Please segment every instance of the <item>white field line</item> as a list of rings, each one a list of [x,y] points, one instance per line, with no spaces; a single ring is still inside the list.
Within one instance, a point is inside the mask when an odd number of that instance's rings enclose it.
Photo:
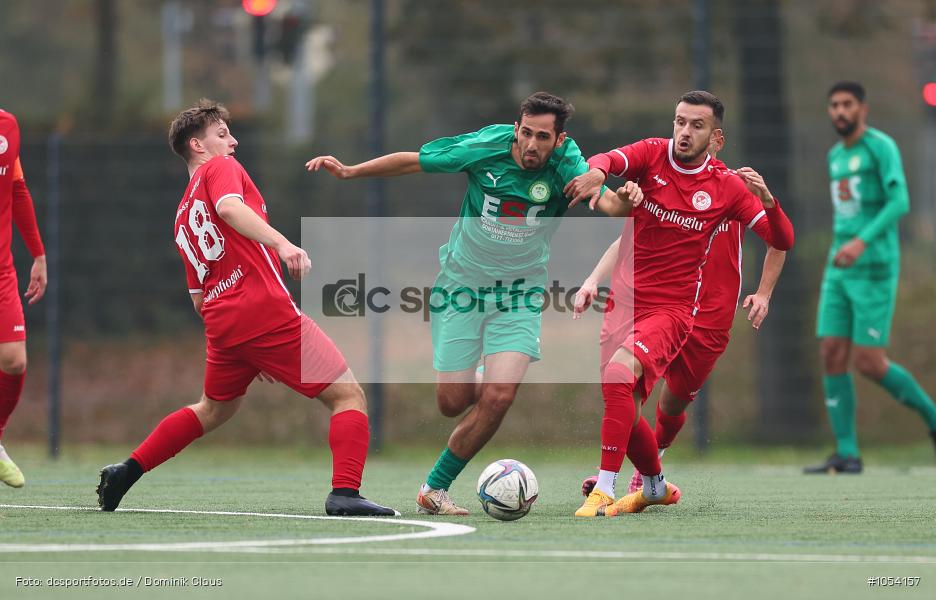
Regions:
[[[508,550],[469,548],[424,548],[316,547],[326,545],[409,540],[462,535],[476,531],[473,527],[452,523],[369,517],[337,517],[270,513],[157,509],[117,509],[121,512],[207,515],[222,516],[249,516],[275,518],[318,520],[370,521],[387,524],[398,524],[428,527],[428,531],[378,536],[276,540],[259,540],[212,542],[128,544],[0,544],[0,553],[22,552],[131,551],[203,551],[245,553],[308,554],[339,555],[352,554],[385,557],[434,557],[511,559],[624,560],[727,562],[825,563],[936,564],[936,556],[869,555],[718,552],[617,551],[559,550]],[[73,507],[0,504],[0,508],[39,509],[69,511],[94,511],[99,509],[88,507]]]
[[[250,548],[242,551],[253,553],[324,554],[331,555],[358,554],[378,556],[419,557],[491,558],[544,559],[592,560],[596,559],[701,562],[733,562],[824,563],[857,563],[936,564],[936,556],[864,555],[798,554],[716,552],[617,551],[531,550],[405,548],[315,548]]]
[[[200,542],[117,544],[16,544],[0,543],[0,553],[23,552],[140,551],[225,551],[236,552],[278,547],[293,547],[315,545],[350,544],[399,541],[463,535],[474,532],[475,528],[464,525],[451,523],[400,519],[392,517],[339,517],[311,515],[247,512],[158,509],[118,509],[119,512],[136,513],[153,513],[291,519],[372,522],[393,525],[406,525],[424,528],[427,530],[394,534],[351,537]],[[100,509],[89,507],[78,507],[0,504],[0,508],[70,511],[97,511]]]

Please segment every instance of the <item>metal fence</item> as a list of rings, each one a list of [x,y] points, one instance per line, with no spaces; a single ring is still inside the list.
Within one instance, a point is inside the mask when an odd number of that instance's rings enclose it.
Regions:
[[[46,236],[50,193],[58,189],[61,256],[57,271],[65,440],[128,440],[146,430],[165,407],[193,398],[199,387],[200,325],[190,306],[171,237],[172,213],[185,184],[184,166],[168,150],[163,130],[180,102],[210,95],[233,109],[233,132],[242,141],[238,153],[270,204],[273,224],[298,241],[301,217],[373,214],[455,216],[464,188],[460,177],[422,175],[386,181],[384,201],[366,182],[343,182],[306,174],[301,164],[312,156],[328,152],[353,163],[370,157],[381,144],[388,151],[417,149],[423,141],[514,119],[519,99],[541,88],[569,97],[578,109],[568,128],[587,155],[648,136],[668,136],[675,97],[702,80],[727,103],[725,163],[760,169],[795,221],[797,240],[765,327],[755,339],[739,319],[734,342],[709,386],[711,436],[776,441],[811,440],[824,425],[818,386],[818,351],[812,333],[816,296],[831,224],[824,154],[836,138],[825,116],[825,91],[835,79],[858,78],[868,87],[872,124],[894,136],[903,151],[914,207],[903,225],[906,252],[892,354],[921,373],[934,356],[922,323],[929,323],[936,274],[933,116],[921,101],[921,85],[936,72],[930,33],[936,12],[933,2],[674,0],[665,3],[623,2],[378,0],[283,2],[266,23],[262,61],[257,54],[254,25],[234,0],[196,3],[69,0],[11,3],[0,26],[0,80],[19,84],[0,90],[3,105],[19,115],[24,132],[23,161]],[[31,371],[18,431],[27,438],[45,434],[44,381],[49,375],[45,312],[29,308]],[[387,440],[408,439],[433,431],[432,390],[424,385],[385,391]],[[531,408],[517,407],[519,420],[545,408],[561,415],[575,401],[585,422],[600,410],[595,390],[536,387],[526,392]],[[872,387],[862,387],[861,427],[882,440],[910,422]],[[257,416],[228,435],[258,441],[288,439],[304,426],[269,423]],[[289,15],[301,17],[291,62],[283,61]],[[759,243],[748,242],[747,290],[757,284]],[[269,406],[303,412],[291,422],[322,421],[315,409],[288,409],[282,393]],[[544,439],[575,440],[578,431],[542,426]],[[20,242],[13,246],[22,278],[28,265]],[[922,373],[924,388],[936,389],[934,375]],[[132,400],[133,418],[118,409]],[[374,6],[383,7],[383,22],[374,19]]]

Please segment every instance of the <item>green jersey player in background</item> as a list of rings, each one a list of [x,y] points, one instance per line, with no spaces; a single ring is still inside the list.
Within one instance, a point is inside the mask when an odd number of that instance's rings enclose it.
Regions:
[[[845,81],[834,84],[828,94],[828,113],[841,139],[827,154],[834,215],[833,223],[834,237],[821,287],[817,326],[824,371],[823,381],[828,414],[837,443],[837,450],[824,463],[804,468],[805,473],[861,473],[862,465],[857,443],[855,418],[856,404],[853,380],[849,370],[850,359],[861,374],[883,387],[892,397],[921,414],[936,443],[936,406],[910,373],[889,359],[886,354],[898,285],[900,255],[898,220],[909,211],[909,196],[899,150],[892,138],[866,124],[868,108],[863,87],[859,83]]]
[[[565,198],[564,192],[571,180],[589,169],[577,145],[563,130],[574,108],[562,98],[541,91],[522,101],[517,123],[487,126],[479,131],[428,142],[417,152],[398,152],[348,167],[332,156],[320,156],[306,163],[310,172],[323,168],[339,179],[394,176],[415,173],[467,173],[468,185],[459,216],[447,243],[440,248],[440,271],[433,288],[431,323],[434,368],[437,372],[437,403],[442,414],[453,418],[472,408],[459,422],[416,499],[421,513],[467,515],[468,511],[452,502],[447,490],[469,461],[494,435],[512,403],[530,362],[540,359],[541,297],[537,290],[546,288],[550,237],[569,206],[582,200],[612,216],[627,216],[643,195],[632,181],[614,193],[604,188],[592,197]],[[476,383],[476,369],[483,358],[483,381]]]

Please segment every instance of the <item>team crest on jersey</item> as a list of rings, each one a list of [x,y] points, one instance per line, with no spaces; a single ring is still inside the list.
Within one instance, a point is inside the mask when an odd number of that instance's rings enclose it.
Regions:
[[[861,164],[861,157],[856,155],[850,159],[848,164],[849,170],[853,172],[858,170]]]
[[[707,192],[703,191],[697,191],[692,197],[692,203],[695,208],[700,211],[708,209],[711,205],[711,197]]]
[[[0,154],[5,154],[8,148],[10,146],[6,137],[2,135],[0,135]]]
[[[541,204],[546,202],[550,199],[551,191],[549,185],[543,181],[540,180],[533,183],[529,189],[529,198],[535,203]]]

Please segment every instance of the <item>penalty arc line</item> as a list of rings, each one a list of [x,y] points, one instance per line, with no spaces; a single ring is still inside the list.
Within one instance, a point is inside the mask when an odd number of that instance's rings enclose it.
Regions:
[[[352,537],[229,541],[215,542],[186,542],[119,544],[0,544],[0,553],[23,552],[141,551],[254,551],[279,547],[296,547],[316,545],[351,544],[399,541],[463,535],[474,532],[475,528],[461,524],[402,519],[391,517],[347,517],[270,513],[225,511],[210,511],[166,509],[117,509],[116,512],[248,517],[354,522],[372,522],[394,525],[406,525],[426,528],[428,530],[393,534]],[[98,508],[80,507],[0,504],[0,508],[70,511],[89,511],[100,512]]]

